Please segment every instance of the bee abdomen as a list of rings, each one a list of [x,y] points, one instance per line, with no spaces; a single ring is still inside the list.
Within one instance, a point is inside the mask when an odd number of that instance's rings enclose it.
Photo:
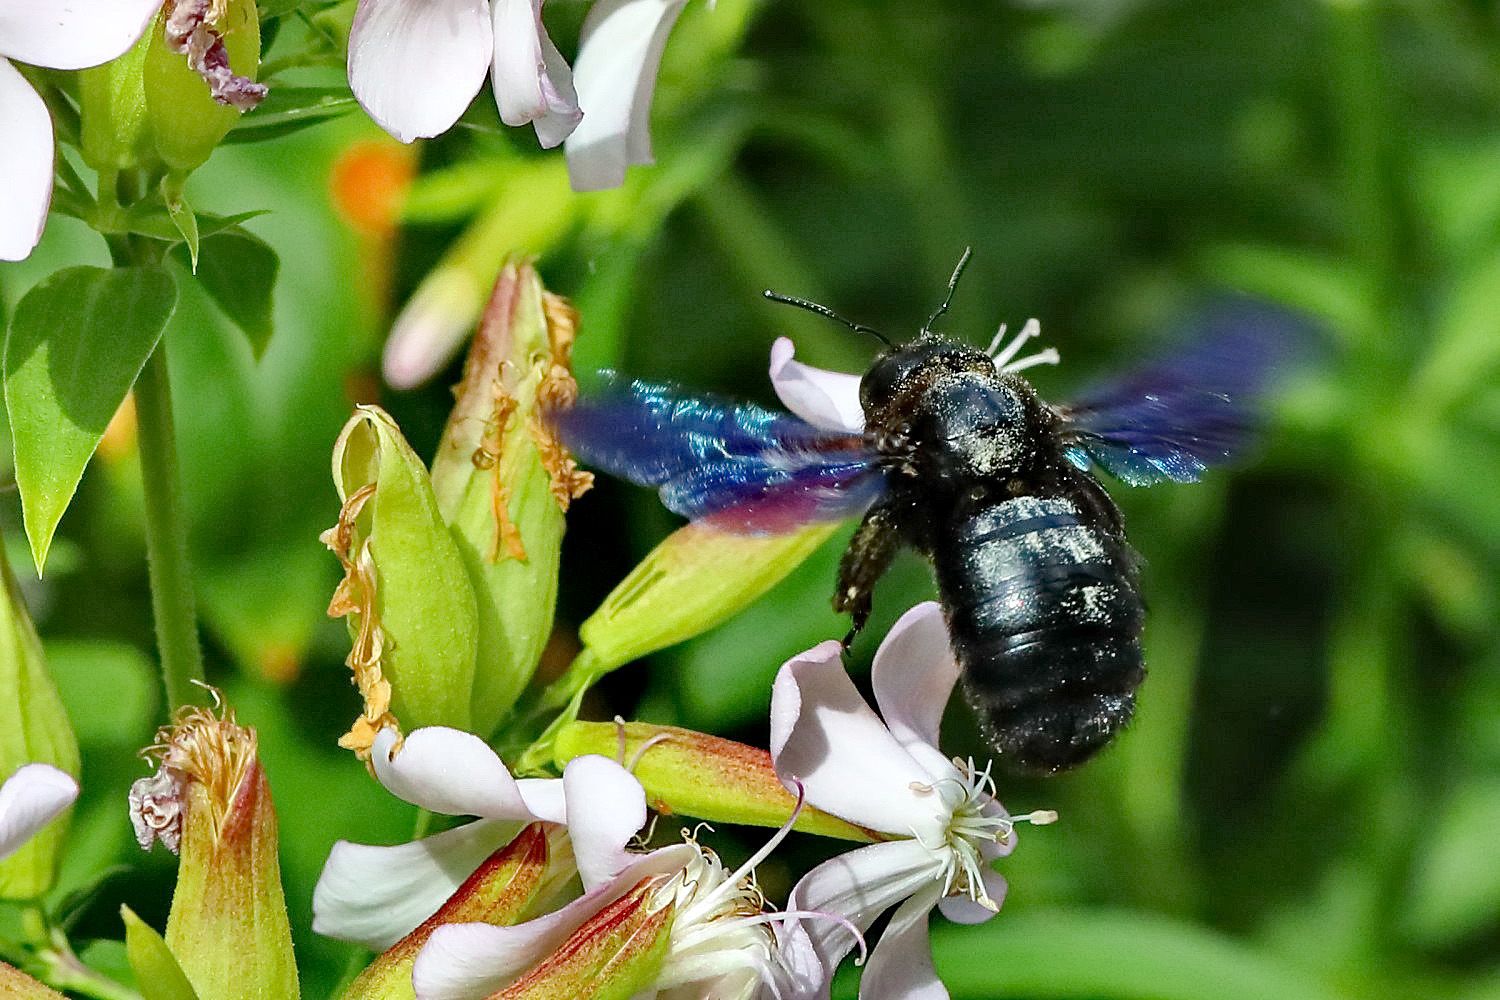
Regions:
[[[1143,614],[1133,570],[1121,543],[1105,527],[1089,522],[1071,500],[1061,497],[1018,497],[995,504],[951,525],[933,555],[955,652],[963,668],[964,689],[986,735],[1010,763],[1026,770],[1053,772],[1079,764],[1104,745],[1130,719],[1134,691],[1144,676],[1139,643]]]

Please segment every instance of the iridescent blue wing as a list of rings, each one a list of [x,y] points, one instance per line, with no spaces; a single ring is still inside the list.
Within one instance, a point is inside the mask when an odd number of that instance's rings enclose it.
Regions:
[[[1062,432],[1070,461],[1087,471],[1095,463],[1131,486],[1197,481],[1208,466],[1224,462],[1245,445],[1256,427],[1259,397],[1272,377],[1296,352],[1299,340],[1309,333],[1308,321],[1264,304],[1236,303],[1220,306],[1195,323],[1196,341],[1175,355],[1093,388],[1071,405],[1056,408],[1065,423]]]
[[[692,396],[664,384],[625,380],[608,374],[602,387],[582,397],[573,407],[550,415],[566,444],[582,461],[636,483],[658,488],[664,505],[678,514],[738,533],[782,533],[813,520],[835,520],[856,515],[876,499],[884,487],[883,477],[861,435],[823,430],[790,415],[750,405]]]

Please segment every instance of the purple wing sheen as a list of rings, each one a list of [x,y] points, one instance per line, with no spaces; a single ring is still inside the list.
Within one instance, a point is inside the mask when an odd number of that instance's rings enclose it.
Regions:
[[[1210,465],[1222,463],[1246,444],[1257,424],[1257,400],[1271,378],[1292,356],[1300,336],[1308,333],[1309,321],[1262,303],[1236,302],[1218,307],[1195,323],[1196,341],[1181,352],[1094,388],[1073,405],[1061,407],[1068,458],[1084,470],[1094,462],[1129,485],[1140,486],[1166,481],[1195,482]]]
[[[566,444],[582,461],[638,484],[657,487],[665,506],[679,514],[735,533],[783,533],[813,520],[835,520],[856,515],[877,498],[884,485],[873,454],[859,435],[820,429],[793,416],[750,405],[687,395],[667,385],[609,377],[600,388],[580,398],[574,407],[551,415]]]

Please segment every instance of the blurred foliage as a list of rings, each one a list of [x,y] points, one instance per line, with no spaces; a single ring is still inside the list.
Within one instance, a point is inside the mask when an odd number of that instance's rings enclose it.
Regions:
[[[1259,455],[1200,486],[1115,493],[1146,566],[1148,670],[1136,722],[1112,751],[1074,776],[999,785],[1013,809],[1057,808],[1061,823],[1021,834],[1004,911],[984,927],[936,927],[937,961],[955,997],[1500,997],[1500,508],[1493,479],[1500,455],[1500,11],[1485,0],[1206,3],[1162,0],[802,4],[722,0],[689,6],[668,45],[653,112],[656,168],[635,168],[621,191],[574,196],[558,185],[563,163],[525,131],[501,132],[483,96],[458,130],[424,145],[404,224],[389,238],[356,232],[333,210],[327,178],[345,149],[383,137],[344,105],[293,103],[252,142],[221,148],[187,185],[193,206],[226,214],[269,209],[242,227],[276,251],[273,333],[260,356],[213,304],[214,284],[184,281],[167,335],[210,674],[260,736],[281,819],[288,902],[303,928],[313,883],[335,837],[387,843],[409,836],[413,817],[333,742],[359,708],[342,664],[347,637],[322,615],[338,569],[316,538],[337,516],[327,457],[353,402],[381,402],[421,452],[436,445],[457,367],[416,393],[378,389],[380,339],[401,302],[460,239],[496,269],[505,252],[538,253],[543,276],[581,308],[580,374],[603,366],[767,402],[766,356],[775,335],[791,334],[807,362],[861,371],[873,345],[834,324],[762,301],[761,288],[810,297],[899,337],[927,317],[964,246],[977,251],[943,328],[982,347],[997,324],[1037,316],[1065,363],[1034,378],[1049,399],[1161,349],[1197,301],[1229,288],[1305,309],[1328,333],[1317,362],[1285,385]],[[130,846],[123,791],[143,770],[128,758],[160,720],[130,429],[113,426],[59,530],[47,578],[25,584],[80,738],[86,781],[60,892],[77,893],[76,934],[116,938],[121,900],[158,926],[171,888],[167,860]],[[585,708],[764,742],[770,677],[786,657],[847,628],[826,606],[843,532],[782,584],[720,629],[609,676]],[[558,646],[674,522],[647,493],[607,481],[574,507],[564,553]],[[54,219],[32,259],[0,270],[4,309],[58,267],[108,262],[98,238],[69,219]],[[905,557],[876,592],[876,617],[854,651],[862,661],[899,612],[932,593],[925,566]],[[309,91],[338,83],[295,67],[319,20],[289,18],[267,37],[266,65]],[[363,956],[311,935],[298,942],[307,997],[323,997]],[[954,710],[947,750],[985,753],[964,712]],[[547,14],[562,39],[582,9],[557,0]],[[5,509],[10,545],[20,537],[18,503]],[[760,876],[773,898],[783,877],[772,861]],[[263,332],[266,318],[253,310],[235,320]]]

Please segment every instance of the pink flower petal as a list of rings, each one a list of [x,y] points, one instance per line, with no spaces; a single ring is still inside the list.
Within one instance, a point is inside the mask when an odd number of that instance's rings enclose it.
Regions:
[[[516,127],[533,121],[543,149],[555,147],[568,137],[583,117],[573,85],[572,72],[546,32],[541,19],[543,0],[493,0],[493,28],[495,47],[492,74],[492,86],[502,122]]]
[[[383,351],[382,368],[388,384],[397,389],[412,388],[424,382],[442,368],[465,342],[482,311],[488,292],[474,276],[462,268],[441,265],[426,276],[393,322]]]
[[[138,40],[161,6],[160,0],[72,0],[63,4],[55,0],[5,0],[0,6],[0,55],[35,66],[69,70],[85,68],[109,61],[124,53]],[[0,119],[10,124],[12,118],[0,114]]]
[[[438,813],[531,821],[534,817],[508,769],[492,749],[475,735],[446,727],[421,727],[407,736],[400,750],[391,757],[396,735],[392,728],[383,729],[376,737],[371,758],[377,777],[389,791],[406,801]]]
[[[0,787],[0,859],[9,856],[27,840],[68,808],[77,797],[79,786],[73,777],[49,764],[34,763],[21,766]]]
[[[975,924],[984,922],[995,915],[995,911],[978,903],[966,896],[950,896],[942,899],[938,905],[944,916],[951,921],[962,924]],[[995,870],[986,868],[981,872],[986,894],[997,907],[1003,904],[1008,888],[1007,880]]]
[[[412,931],[439,908],[485,859],[517,833],[515,822],[480,820],[415,842],[389,847],[371,846],[342,841],[335,844],[319,878],[313,897],[313,931],[325,936],[358,943],[381,952]]]
[[[839,660],[840,644],[830,640],[785,663],[773,684],[771,719],[771,753],[777,774],[790,790],[795,780],[802,784],[809,804],[859,825],[899,835],[927,835],[927,825],[938,819],[928,790],[933,778],[900,744],[860,696]]]
[[[486,0],[360,0],[349,36],[348,75],[355,96],[373,120],[398,140],[406,142],[443,133],[463,114],[482,84],[494,53],[490,18]]]
[[[5,122],[5,142],[0,144],[0,182],[6,193],[0,200],[0,260],[21,260],[28,256],[39,240],[46,222],[52,191],[54,146],[50,116],[42,99],[14,66],[0,57],[0,121]]]
[[[603,907],[613,902],[646,876],[680,870],[693,858],[694,848],[682,843],[640,856],[614,878],[558,910],[519,925],[501,928],[482,924],[451,924],[437,929],[420,952],[413,967],[413,982],[418,1000],[478,1000],[498,990],[546,956]]]
[[[924,753],[937,754],[938,767],[946,767],[946,760],[937,749],[940,722],[959,674],[959,666],[951,650],[949,636],[940,605],[935,602],[924,602],[907,611],[892,627],[878,649],[872,665],[872,688],[880,713],[896,740],[931,770],[932,762],[922,758]]]
[[[859,397],[860,376],[820,369],[794,361],[794,342],[783,336],[774,342],[771,351],[770,376],[773,388],[784,405],[796,415],[820,428],[857,434],[863,431],[864,416]]]
[[[932,961],[928,930],[928,914],[942,891],[935,885],[912,897],[899,907],[882,933],[861,976],[860,993],[862,1000],[889,998],[904,1000],[948,1000],[949,994],[938,977]]]
[[[647,821],[645,794],[639,782],[618,763],[598,755],[585,755],[568,762],[562,781],[568,803],[569,833],[583,887],[588,891],[613,878],[630,861],[624,847]]]
[[[574,81],[584,118],[565,143],[571,186],[579,192],[619,187],[629,165],[652,163],[649,129],[650,106],[663,49],[671,29],[686,0],[596,0],[584,22]]]

